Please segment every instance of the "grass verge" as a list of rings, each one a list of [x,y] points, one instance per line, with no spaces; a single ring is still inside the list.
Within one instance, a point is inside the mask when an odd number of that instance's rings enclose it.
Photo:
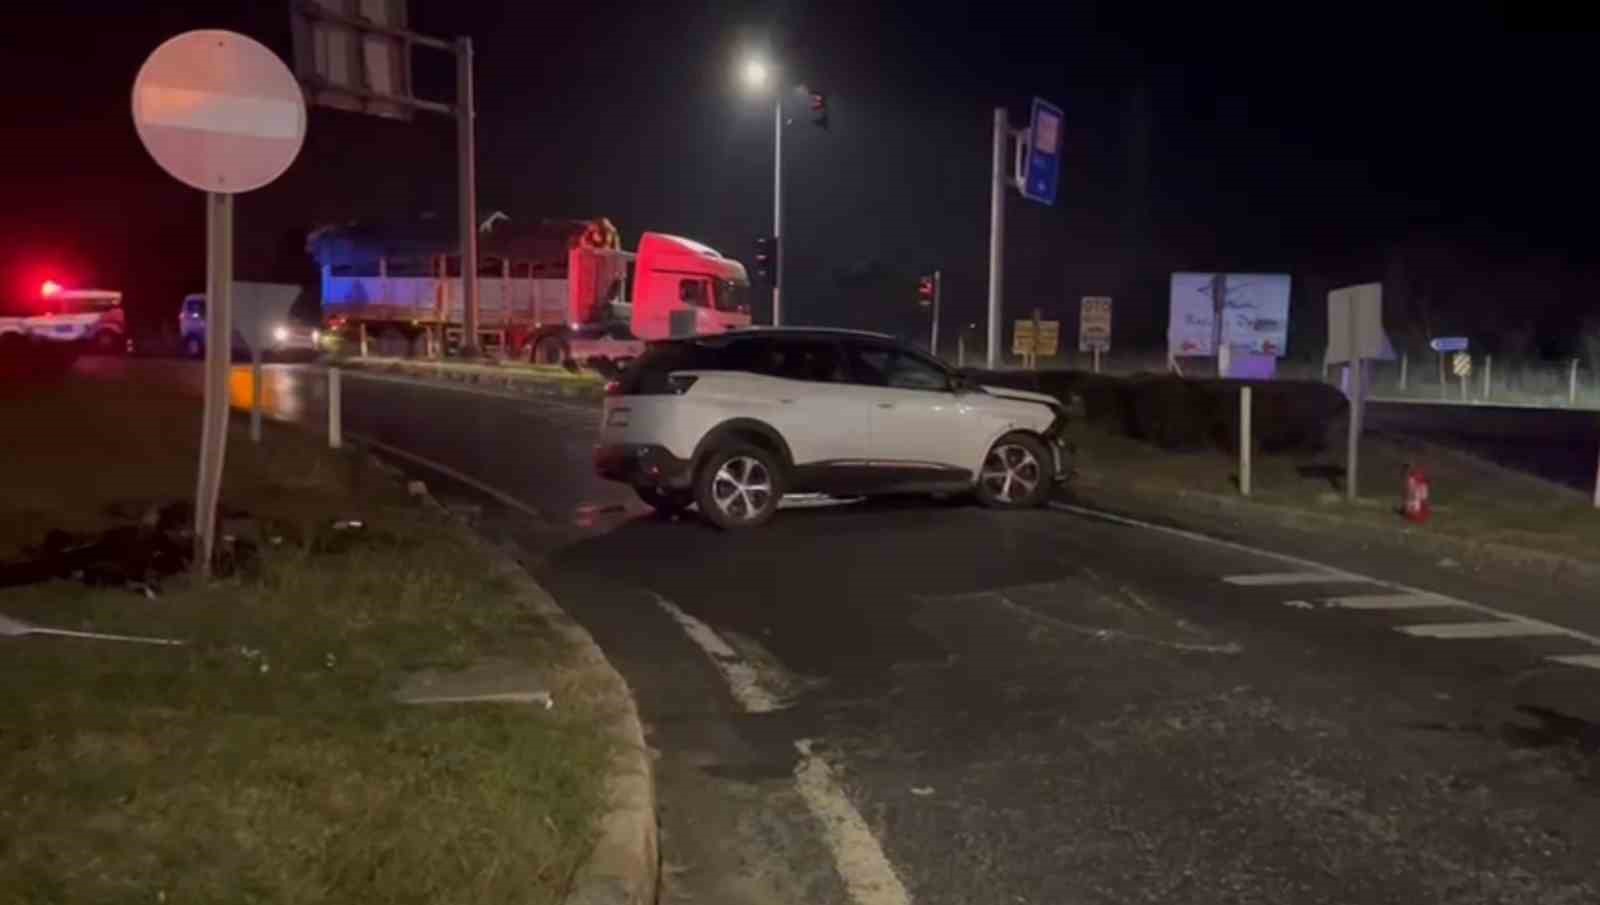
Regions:
[[[590,847],[611,750],[597,723],[605,706],[572,668],[564,642],[519,602],[515,588],[467,536],[401,495],[390,480],[354,455],[331,455],[311,436],[272,425],[259,449],[238,429],[230,438],[224,502],[251,512],[281,544],[264,544],[258,569],[208,586],[169,580],[158,599],[58,582],[0,591],[0,614],[55,627],[184,639],[178,648],[47,637],[0,638],[0,677],[8,703],[0,712],[0,764],[9,788],[0,805],[0,884],[11,901],[239,901],[301,903],[559,901]],[[155,384],[73,382],[0,399],[9,465],[0,478],[0,556],[11,556],[51,527],[85,530],[114,523],[107,504],[191,496],[199,404]],[[555,694],[554,711],[502,704],[407,706],[392,697],[407,677],[486,664],[512,665]],[[335,518],[364,520],[359,535],[327,529]]]
[[[1361,454],[1361,496],[1353,503],[1346,502],[1343,490],[1343,453],[1255,456],[1252,469],[1252,502],[1336,516],[1356,526],[1408,526],[1399,514],[1404,469],[1408,464],[1424,468],[1431,479],[1434,516],[1430,522],[1413,530],[1483,543],[1499,543],[1582,559],[1595,559],[1600,543],[1600,514],[1584,494],[1451,450],[1399,437],[1369,434],[1363,440]],[[1125,488],[1162,496],[1187,491],[1238,497],[1238,462],[1235,456],[1217,451],[1173,453],[1079,422],[1071,437],[1078,446],[1079,485],[1088,492],[1113,492]]]

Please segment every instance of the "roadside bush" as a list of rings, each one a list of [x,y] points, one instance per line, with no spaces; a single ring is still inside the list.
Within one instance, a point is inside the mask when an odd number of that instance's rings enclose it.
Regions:
[[[1236,452],[1239,424],[1239,389],[1247,384],[1253,388],[1253,430],[1256,447],[1264,452],[1319,451],[1343,435],[1338,431],[1349,407],[1341,391],[1317,381],[1253,381],[1180,378],[1168,375],[1139,375],[1127,378],[1098,375],[1080,371],[994,372],[970,370],[966,376],[986,384],[1047,393],[1070,405],[1074,396],[1082,401],[1086,420],[1166,449],[1183,450],[1214,448]]]

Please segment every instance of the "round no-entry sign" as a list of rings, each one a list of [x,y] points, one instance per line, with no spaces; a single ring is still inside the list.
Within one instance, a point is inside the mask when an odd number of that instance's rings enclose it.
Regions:
[[[135,125],[142,142],[157,163],[173,177],[194,188],[213,193],[236,194],[260,188],[278,178],[296,158],[304,141],[307,111],[301,89],[284,63],[261,43],[242,35],[224,30],[198,30],[179,35],[162,44],[141,67],[133,87],[132,106]]]

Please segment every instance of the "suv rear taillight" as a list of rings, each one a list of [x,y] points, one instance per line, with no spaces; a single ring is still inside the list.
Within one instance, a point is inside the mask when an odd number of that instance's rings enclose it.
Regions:
[[[698,376],[673,374],[669,376],[667,382],[669,391],[673,394],[678,395],[684,395],[698,380]]]

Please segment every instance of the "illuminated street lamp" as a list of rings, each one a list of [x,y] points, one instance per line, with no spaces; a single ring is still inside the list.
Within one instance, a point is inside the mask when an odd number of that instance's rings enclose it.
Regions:
[[[782,266],[782,179],[783,92],[774,90],[774,207],[772,236],[774,245],[772,304],[772,322],[774,326],[781,324],[781,289],[784,270]],[[749,57],[744,63],[742,69],[742,79],[747,89],[756,92],[765,91],[772,80],[772,67],[758,57]]]

